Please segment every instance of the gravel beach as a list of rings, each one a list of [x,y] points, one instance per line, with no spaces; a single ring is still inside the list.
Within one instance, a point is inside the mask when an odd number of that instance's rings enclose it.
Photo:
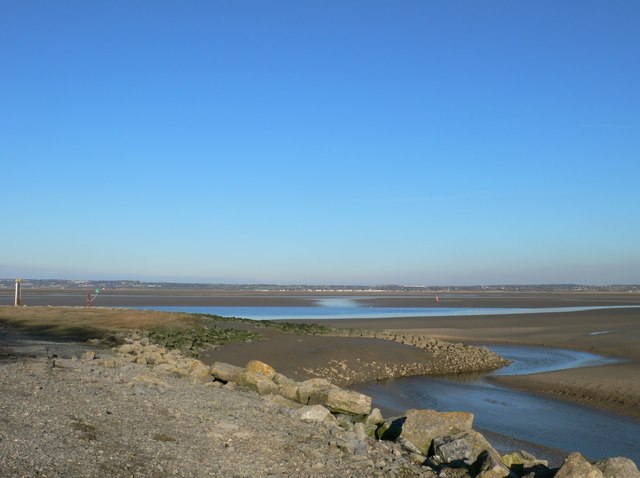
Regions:
[[[402,457],[398,445],[368,440],[357,451],[352,443],[359,443],[354,433],[337,427],[293,418],[288,407],[271,402],[248,390],[216,384],[199,384],[134,363],[113,366],[114,352],[95,349],[78,344],[43,342],[26,337],[30,351],[25,356],[20,349],[20,337],[13,334],[13,344],[2,348],[0,363],[0,477],[124,477],[128,478],[197,477],[321,477],[333,478],[366,476],[431,477],[436,475]],[[91,352],[84,359],[66,358],[83,351]]]

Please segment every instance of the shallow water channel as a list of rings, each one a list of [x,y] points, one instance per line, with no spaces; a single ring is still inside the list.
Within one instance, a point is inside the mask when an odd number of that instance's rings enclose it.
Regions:
[[[357,387],[358,391],[373,397],[373,404],[382,410],[385,417],[400,415],[406,410],[411,408],[434,409],[441,411],[466,411],[474,413],[474,428],[484,433],[501,453],[520,448],[537,453],[539,458],[548,459],[556,466],[569,451],[578,451],[590,459],[597,459],[616,456],[625,456],[640,464],[640,421],[578,405],[519,391],[491,383],[486,378],[491,375],[519,375],[610,363],[615,360],[575,351],[519,346],[490,346],[492,350],[513,361],[511,365],[495,372],[482,376],[458,376],[446,378],[410,377],[366,384]]]
[[[451,307],[379,307],[363,306],[353,298],[326,298],[314,300],[315,305],[311,306],[159,306],[155,305],[143,306],[130,306],[126,308],[141,309],[148,309],[171,312],[179,312],[209,314],[231,317],[240,317],[255,320],[302,320],[396,318],[499,315],[516,314],[561,313],[605,309],[638,308],[639,306],[587,306],[565,307],[529,308]]]

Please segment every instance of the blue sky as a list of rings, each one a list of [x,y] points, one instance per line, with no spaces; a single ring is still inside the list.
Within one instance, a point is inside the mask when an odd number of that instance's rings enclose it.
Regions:
[[[587,284],[640,283],[640,3],[634,1],[183,1],[26,1],[0,1],[0,143],[2,220],[0,278],[98,278],[224,282],[406,284],[582,283]]]

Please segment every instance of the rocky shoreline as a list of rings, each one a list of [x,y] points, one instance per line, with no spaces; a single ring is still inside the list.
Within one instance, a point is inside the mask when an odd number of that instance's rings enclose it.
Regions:
[[[374,362],[360,361],[359,366],[352,368],[344,361],[334,359],[329,361],[326,366],[305,369],[310,375],[325,378],[333,383],[344,386],[371,381],[379,381],[387,379],[420,375],[444,375],[491,371],[507,365],[511,362],[484,346],[469,345],[444,341],[425,334],[405,332],[390,330],[335,329],[330,335],[345,337],[360,337],[392,341],[401,344],[412,346],[424,351],[428,354],[428,360],[410,363]]]
[[[212,383],[234,388],[240,386],[254,391],[268,400],[291,410],[290,415],[301,420],[320,423],[342,430],[342,441],[329,441],[329,446],[364,456],[371,450],[373,443],[390,442],[398,446],[395,454],[414,466],[419,465],[419,476],[496,478],[519,477],[594,477],[639,478],[640,474],[633,461],[622,457],[609,458],[591,464],[580,453],[571,453],[558,469],[550,468],[545,460],[540,460],[524,450],[518,450],[501,456],[481,434],[472,428],[473,414],[462,412],[438,412],[434,410],[409,410],[400,417],[383,418],[379,409],[371,409],[371,398],[360,393],[343,389],[322,378],[310,379],[300,383],[290,379],[263,362],[252,360],[243,368],[218,361],[208,368],[195,359],[176,359],[172,351],[162,351],[157,345],[134,342],[121,346],[118,350],[127,360],[139,363],[154,363],[164,370],[183,375],[196,382]],[[367,476],[395,476],[396,467],[374,467]],[[403,340],[422,341],[412,336],[399,338]],[[442,347],[440,341],[430,340],[431,345]]]
[[[388,330],[372,330],[352,328],[323,328],[316,332],[293,332],[255,328],[256,324],[250,323],[251,330],[267,334],[262,340],[246,344],[234,344],[202,353],[202,360],[210,365],[217,361],[225,361],[238,365],[244,365],[250,360],[256,358],[273,364],[275,368],[298,379],[313,378],[324,378],[337,385],[343,386],[415,375],[444,375],[490,371],[508,365],[509,361],[485,347],[447,342],[422,333]]]
[[[603,477],[640,478],[633,461],[617,457],[593,463],[573,452],[558,469],[520,449],[501,456],[483,435],[473,429],[473,415],[465,412],[445,413],[432,410],[409,410],[397,417],[383,417],[379,410],[371,408],[371,397],[341,387],[368,377],[382,378],[425,373],[447,373],[496,368],[506,361],[484,347],[453,344],[420,333],[347,329],[333,332],[343,337],[415,346],[428,361],[377,363],[363,358],[359,367],[345,360],[308,370],[305,379],[291,379],[260,360],[251,360],[240,366],[219,361],[209,364],[151,342],[146,332],[91,341],[93,345],[30,341],[15,332],[0,358],[1,419],[0,440],[0,476],[19,477],[170,477],[222,476],[327,477],[367,476],[414,477]],[[94,347],[115,341],[121,342],[112,350]]]
[[[2,429],[0,436],[0,477],[94,477],[98,476],[129,477],[263,476],[284,477],[450,477],[639,477],[632,461],[617,457],[592,464],[577,453],[569,455],[560,469],[554,469],[522,450],[501,457],[482,435],[472,428],[473,416],[467,413],[442,413],[431,410],[408,410],[403,416],[384,418],[365,395],[346,390],[318,377],[300,382],[289,379],[262,362],[252,361],[243,368],[219,362],[211,366],[149,342],[145,337],[132,336],[114,351],[87,348],[81,357],[58,358],[51,348],[47,357],[17,357],[0,360],[0,385],[2,389]]]

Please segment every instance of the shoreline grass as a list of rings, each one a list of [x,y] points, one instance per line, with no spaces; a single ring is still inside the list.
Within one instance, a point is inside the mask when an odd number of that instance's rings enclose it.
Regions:
[[[96,340],[105,345],[114,345],[123,342],[124,338],[133,334],[148,336],[151,341],[167,348],[179,349],[189,355],[197,357],[203,350],[232,343],[258,341],[264,339],[264,335],[254,329],[271,328],[287,333],[310,335],[328,335],[335,329],[315,324],[300,324],[272,321],[259,321],[236,317],[225,317],[208,314],[196,314],[120,308],[51,306],[30,306],[26,307],[0,306],[0,324],[17,329],[28,335],[53,338],[61,340],[83,342],[89,340]]]

